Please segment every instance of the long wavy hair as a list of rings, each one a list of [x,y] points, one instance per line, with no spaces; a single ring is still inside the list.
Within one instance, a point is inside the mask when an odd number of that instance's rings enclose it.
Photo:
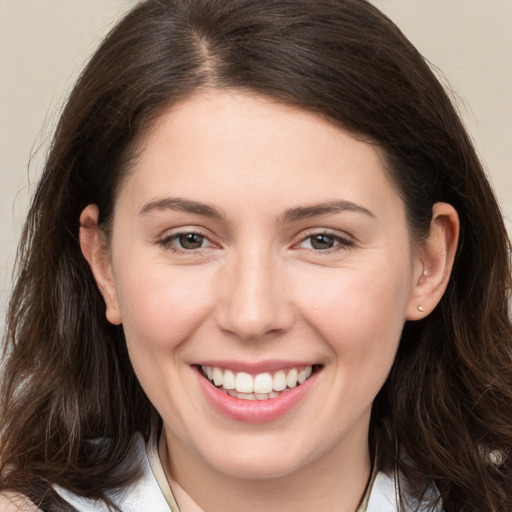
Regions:
[[[52,487],[55,483],[77,494],[103,500],[115,509],[109,496],[136,474],[115,471],[123,461],[135,431],[148,438],[155,412],[136,379],[128,357],[122,328],[107,323],[104,303],[78,245],[79,217],[85,205],[98,204],[101,224],[109,226],[117,190],[141,137],[165,108],[201,87],[234,88],[256,92],[319,114],[361,138],[377,145],[386,156],[388,172],[405,204],[412,239],[420,240],[428,233],[433,203],[443,201],[454,205],[461,220],[461,235],[454,268],[447,290],[438,307],[425,319],[405,325],[396,360],[387,381],[374,402],[370,435],[380,466],[395,470],[401,479],[403,495],[419,501],[428,481],[436,484],[446,512],[506,512],[512,502],[512,335],[509,304],[511,286],[510,245],[498,205],[468,135],[442,86],[415,48],[391,21],[365,0],[147,0],[136,7],[112,31],[89,62],[71,94],[57,128],[49,156],[29,212],[18,252],[17,278],[8,313],[0,407],[0,491],[18,491],[46,509],[60,506]],[[91,437],[109,442],[89,443]]]

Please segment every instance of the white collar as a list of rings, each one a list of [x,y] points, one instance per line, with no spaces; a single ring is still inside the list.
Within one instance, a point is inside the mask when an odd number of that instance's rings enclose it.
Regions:
[[[124,512],[180,512],[169,485],[159,457],[157,444],[154,440],[146,446],[142,437],[139,433],[135,437],[131,452],[130,461],[139,462],[142,473],[140,478],[120,493],[112,496],[117,506]],[[396,484],[394,475],[378,472],[371,488],[366,512],[398,512]],[[79,512],[108,512],[106,505],[90,499],[80,497],[61,487],[54,485],[55,491]],[[440,506],[433,512],[441,512]],[[431,492],[438,493],[434,486]],[[411,512],[413,509],[407,509],[403,512]]]

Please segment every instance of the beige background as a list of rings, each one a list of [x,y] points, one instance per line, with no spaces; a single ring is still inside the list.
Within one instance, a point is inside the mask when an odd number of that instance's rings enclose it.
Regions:
[[[97,44],[122,13],[134,4],[135,0],[0,0],[0,332],[3,324],[17,241],[33,187],[41,168],[53,127],[63,102],[75,78]],[[397,23],[428,60],[442,70],[444,83],[449,81],[460,110],[489,171],[510,228],[512,224],[512,179],[510,150],[512,145],[512,0],[372,0]]]

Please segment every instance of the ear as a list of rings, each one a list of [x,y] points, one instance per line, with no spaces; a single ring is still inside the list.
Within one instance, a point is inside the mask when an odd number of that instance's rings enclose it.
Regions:
[[[80,229],[79,233],[80,245],[82,252],[90,267],[97,285],[102,295],[106,305],[106,316],[109,322],[115,325],[120,325],[122,321],[114,278],[111,265],[108,248],[104,240],[104,236],[98,226],[99,211],[96,205],[90,204],[82,212],[80,218]]]
[[[431,224],[428,237],[416,249],[412,288],[406,310],[406,320],[419,320],[431,313],[443,296],[449,281],[457,249],[459,230],[459,219],[456,210],[450,205],[446,203],[436,203],[433,207]]]

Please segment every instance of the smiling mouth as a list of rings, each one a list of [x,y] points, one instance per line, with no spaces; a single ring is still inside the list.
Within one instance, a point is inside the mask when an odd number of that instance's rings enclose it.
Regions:
[[[270,400],[277,397],[286,392],[301,385],[315,373],[321,366],[315,365],[293,368],[271,372],[266,372],[253,375],[245,372],[237,372],[230,370],[217,367],[203,366],[200,367],[202,375],[221,391],[233,397],[245,400]]]

